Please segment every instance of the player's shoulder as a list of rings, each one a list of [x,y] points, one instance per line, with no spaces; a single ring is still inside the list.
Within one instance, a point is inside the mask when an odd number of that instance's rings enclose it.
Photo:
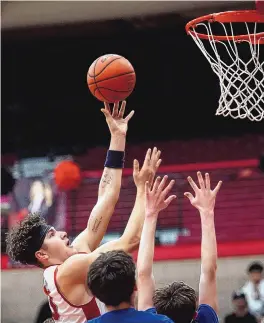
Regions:
[[[52,265],[54,266],[50,266],[44,269],[43,273],[44,279],[49,280],[54,278],[54,274],[58,266],[59,265]]]
[[[149,321],[157,322],[172,323],[174,322],[171,319],[166,316],[161,314],[157,314],[157,312],[155,308],[151,308],[149,309],[144,311],[140,311],[141,314],[142,312],[144,316],[149,317],[150,320]]]
[[[99,323],[103,320],[101,320],[101,316],[98,317],[87,321],[86,323]]]
[[[73,272],[74,273],[78,273],[78,268],[84,264],[87,265],[87,263],[91,256],[91,254],[85,253],[76,252],[76,253],[72,255],[68,258],[61,264],[58,267],[57,275],[58,279],[67,277],[68,278],[74,278]]]
[[[197,311],[197,316],[196,321],[199,323],[218,323],[219,321],[218,317],[215,311],[212,307],[207,304],[200,304]]]

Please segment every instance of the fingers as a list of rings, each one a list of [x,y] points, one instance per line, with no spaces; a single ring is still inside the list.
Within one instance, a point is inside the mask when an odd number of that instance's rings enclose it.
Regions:
[[[144,166],[147,166],[152,165],[156,171],[158,167],[159,167],[162,161],[163,160],[159,159],[160,155],[161,155],[161,151],[154,147],[152,151],[150,148],[149,148],[145,157]]]
[[[134,111],[133,109],[124,120],[127,122],[131,119],[135,112]]]
[[[111,111],[109,103],[105,102],[104,103],[105,108],[111,115]]]
[[[161,158],[160,160],[159,158],[161,154],[161,151],[159,150],[157,150],[155,155],[152,161],[152,164],[155,170],[157,170],[161,162]]]
[[[194,198],[193,195],[189,192],[185,192],[184,195],[185,196],[190,200],[191,203]]]
[[[220,189],[222,184],[222,181],[219,181],[217,185],[213,191],[214,194],[216,195]]]
[[[154,148],[152,152],[151,159],[151,160],[153,163],[155,165],[159,159],[160,155],[161,155],[161,151],[159,150],[155,147]]]
[[[115,102],[113,108],[112,115],[111,113],[111,109],[109,103],[105,102],[104,103],[105,108],[104,111],[105,111],[106,109],[109,113],[108,117],[109,116],[111,115],[113,119],[114,118],[123,119],[125,111],[126,105],[126,101],[122,101],[122,103],[120,109],[119,108],[119,102]],[[134,111],[131,111],[128,115],[124,120],[127,122],[131,119],[134,114]],[[103,113],[103,110],[101,110],[102,111]]]
[[[113,118],[116,118],[118,116],[119,102],[115,102],[114,105],[112,115]]]
[[[139,164],[138,160],[134,159],[133,168],[133,170],[134,174],[138,174],[139,172]]]
[[[161,181],[161,177],[159,176],[158,176],[155,181],[153,185],[152,192],[155,192],[153,193],[157,192],[159,186]]]
[[[158,191],[160,192],[164,189],[166,182],[168,178],[168,177],[169,176],[165,175],[160,183],[158,187]]]
[[[151,160],[155,159],[156,157],[157,152],[157,148],[155,146],[154,149],[152,151]]]
[[[175,199],[176,199],[176,195],[172,195],[168,197],[164,202],[166,206],[167,208],[171,202]]]
[[[109,118],[111,114],[110,113],[106,108],[105,109],[101,109],[101,110],[107,119],[108,118]]]
[[[119,118],[123,118],[126,106],[126,101],[122,101],[121,107],[119,111],[118,116]]]
[[[197,174],[199,184],[201,189],[204,190],[205,188],[204,180],[203,179],[202,175],[200,171],[198,171]]]
[[[158,169],[162,161],[162,158],[161,160],[160,158],[156,164],[156,171]]]
[[[210,190],[210,177],[208,173],[206,173],[205,176],[205,186],[207,190]]]
[[[150,163],[151,151],[150,147],[147,151],[144,162],[144,165],[142,166],[148,166]]]
[[[164,196],[165,197],[168,195],[175,183],[175,180],[171,180],[169,184],[167,186],[163,191],[162,193]]]
[[[159,150],[155,147],[154,148],[151,155],[150,161],[151,165],[153,168],[155,172],[156,172],[160,165],[162,160],[160,159],[159,158],[161,154],[161,151]]]
[[[147,197],[150,193],[150,186],[148,180],[145,184],[145,193]]]
[[[156,156],[156,160],[158,160],[160,158],[161,152],[162,151],[158,150]]]
[[[193,189],[196,193],[199,189],[193,180],[189,175],[187,178],[187,179],[190,185]]]

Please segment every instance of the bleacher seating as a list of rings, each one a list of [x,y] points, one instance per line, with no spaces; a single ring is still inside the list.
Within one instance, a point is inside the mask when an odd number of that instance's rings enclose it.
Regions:
[[[212,186],[216,185],[218,180],[223,180],[223,185],[217,199],[215,216],[217,236],[219,242],[263,239],[264,215],[264,174],[255,167],[250,177],[239,177],[242,167],[230,168],[220,169],[210,169]],[[157,146],[163,150],[163,159],[165,164],[198,162],[202,163],[226,160],[242,159],[257,158],[263,146],[263,137],[247,136],[239,140],[228,138],[224,140],[212,141],[197,144],[197,141],[191,141],[184,144],[179,142],[163,143]],[[200,222],[199,215],[182,195],[189,187],[185,177],[189,175],[196,177],[195,171],[184,171],[180,173],[166,173],[171,177],[176,178],[176,192],[178,199],[166,210],[159,215],[158,229],[178,228],[187,229],[189,235],[180,236],[177,243],[195,243],[200,241]],[[77,232],[85,228],[89,214],[96,203],[100,172],[97,177],[84,179],[82,184],[76,195],[68,194],[68,231],[73,230]],[[119,200],[115,212],[109,225],[108,232],[122,232],[126,224],[134,203],[135,195],[135,188],[131,175],[124,176]],[[103,159],[105,155],[105,149],[97,148],[93,152],[93,158],[83,157],[79,161],[84,169],[95,169],[95,159],[98,170],[98,165],[103,165]],[[128,148],[128,155],[142,159],[148,145],[139,146]],[[130,156],[127,163],[129,165]]]

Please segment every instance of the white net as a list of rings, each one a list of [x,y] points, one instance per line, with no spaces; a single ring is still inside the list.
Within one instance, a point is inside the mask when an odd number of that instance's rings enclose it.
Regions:
[[[246,40],[235,41],[237,23],[232,23],[212,22],[211,21],[198,23],[195,27],[191,28],[189,33],[206,58],[209,62],[214,72],[219,77],[221,94],[216,115],[230,116],[235,119],[239,118],[241,119],[248,118],[252,121],[261,121],[264,117],[264,47],[261,43],[264,39],[264,32],[259,39],[256,37],[258,24],[256,23],[243,23],[243,34],[253,35],[253,41],[251,36]],[[216,40],[215,34],[228,36],[226,40]],[[207,35],[210,39],[200,39],[198,33],[202,33]],[[239,32],[241,32],[241,23],[239,23]],[[261,24],[263,28],[264,31],[264,24]]]

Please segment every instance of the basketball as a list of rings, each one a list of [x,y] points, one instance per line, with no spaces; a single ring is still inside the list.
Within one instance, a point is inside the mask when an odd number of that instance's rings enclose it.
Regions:
[[[133,67],[131,63],[125,58],[119,55],[113,54],[108,54],[100,57],[95,60],[90,67],[87,74],[87,80],[88,86],[91,92],[98,100],[110,103],[123,100],[127,98],[132,92],[135,86],[136,80],[136,75]]]

